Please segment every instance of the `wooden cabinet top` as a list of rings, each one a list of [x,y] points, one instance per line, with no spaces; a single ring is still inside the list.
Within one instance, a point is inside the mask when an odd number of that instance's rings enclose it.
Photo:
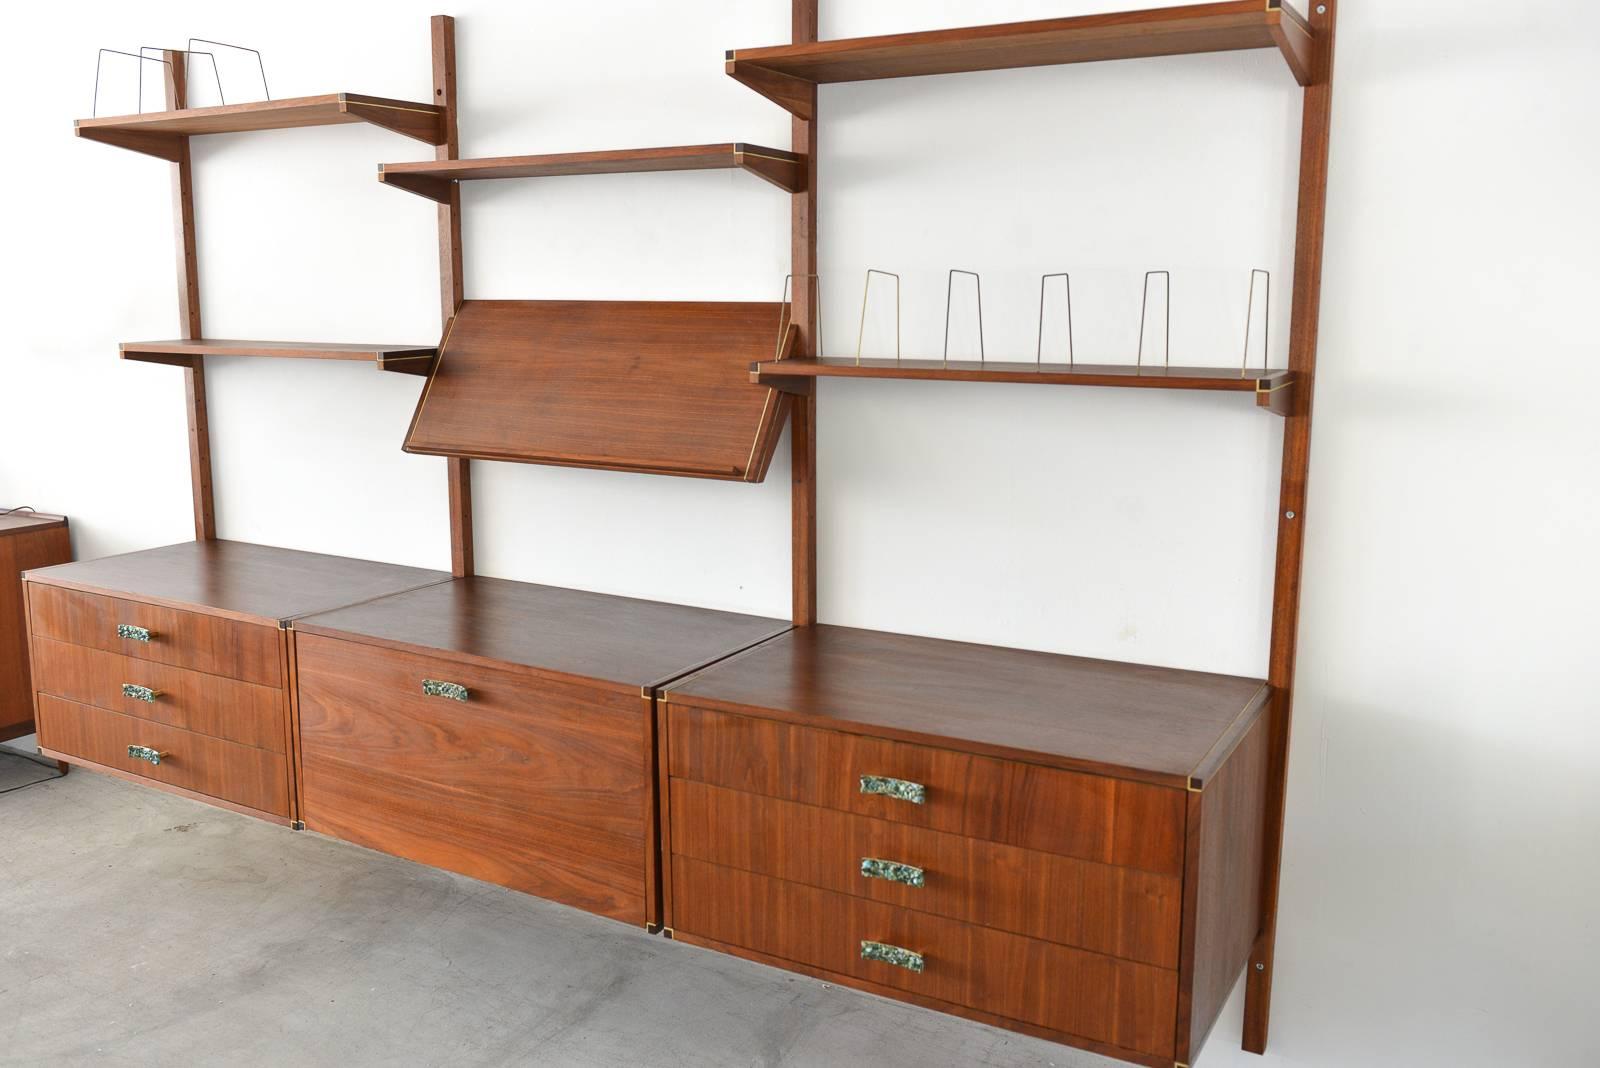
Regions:
[[[821,625],[797,629],[668,687],[668,699],[676,703],[737,712],[1171,785],[1201,787],[1265,708],[1270,688],[1259,680]]]
[[[196,607],[234,618],[278,623],[304,615],[448,579],[444,572],[231,541],[191,542],[31,571],[26,577],[31,581],[179,607]]]
[[[485,663],[521,665],[547,674],[624,684],[631,688],[654,687],[789,628],[785,621],[492,578],[476,577],[454,580],[299,620],[294,624],[298,632],[329,635],[423,653],[440,652]]]
[[[15,512],[0,516],[0,536],[4,536],[43,530],[67,525],[67,517],[59,515],[35,512]]]

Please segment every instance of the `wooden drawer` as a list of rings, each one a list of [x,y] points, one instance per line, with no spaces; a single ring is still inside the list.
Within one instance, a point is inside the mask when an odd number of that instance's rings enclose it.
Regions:
[[[670,703],[667,735],[670,776],[955,834],[1129,868],[1174,875],[1182,872],[1186,796],[1181,790],[776,721],[691,708]],[[923,803],[863,792],[862,776],[899,780],[923,786]]]
[[[275,626],[253,623],[31,582],[29,586],[31,633],[37,636],[272,687],[284,686],[279,629]],[[138,627],[150,634],[147,642],[119,636],[118,626]]]
[[[322,636],[301,633],[296,639],[302,772],[302,817],[310,828],[387,852],[632,922],[645,923],[649,786],[648,703],[639,696],[542,678],[529,671],[474,666]],[[464,685],[469,695],[465,702],[421,692],[425,678]]]
[[[849,978],[1147,1054],[1169,1057],[1173,1051],[1178,976],[1174,971],[1100,955],[859,898],[683,858],[674,858],[672,869],[675,926],[678,932],[812,967]],[[922,954],[923,972],[861,958],[864,940],[903,948]]]
[[[38,698],[38,730],[40,747],[110,768],[186,789],[278,816],[289,815],[287,762],[284,754],[237,744],[174,727],[40,694]],[[143,746],[165,754],[158,766],[128,755],[128,746]]]
[[[53,696],[280,753],[286,752],[285,694],[282,690],[38,637],[33,643],[35,684],[39,691]],[[146,701],[125,692],[127,684],[152,691],[154,700]]]
[[[685,780],[672,780],[670,790],[670,846],[674,859],[682,856],[944,916],[1172,969],[1178,966],[1182,887],[1180,878],[1100,864],[712,786]],[[865,858],[913,866],[920,875],[921,886],[862,875]],[[880,875],[909,873],[877,868]]]

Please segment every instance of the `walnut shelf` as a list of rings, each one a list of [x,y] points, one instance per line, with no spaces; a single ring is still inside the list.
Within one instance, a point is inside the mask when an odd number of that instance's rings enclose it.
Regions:
[[[437,350],[434,346],[417,346],[217,339],[176,339],[158,341],[121,343],[121,359],[194,368],[203,356],[230,356],[288,358],[373,362],[381,370],[426,376]]]
[[[300,98],[76,120],[75,135],[177,162],[180,158],[184,137],[190,136],[366,122],[436,146],[445,141],[443,108],[428,104],[349,93],[338,93]]]
[[[1315,80],[1312,31],[1300,16],[1277,0],[1231,0],[1225,2],[729,51],[726,55],[726,72],[803,119],[811,119],[812,87],[819,84],[1248,49],[1279,48],[1300,85]]]
[[[453,181],[685,170],[743,169],[792,194],[805,188],[806,166],[804,158],[791,152],[745,143],[723,143],[702,145],[420,162],[380,165],[379,181],[442,203],[449,203]]]
[[[913,359],[863,359],[858,362],[852,357],[826,357],[819,359],[792,359],[751,364],[751,382],[794,393],[809,394],[817,377],[977,382],[999,382],[1049,385],[1102,386],[1254,393],[1258,405],[1281,415],[1287,414],[1294,377],[1290,371],[1217,368],[1044,363],[953,361]]]

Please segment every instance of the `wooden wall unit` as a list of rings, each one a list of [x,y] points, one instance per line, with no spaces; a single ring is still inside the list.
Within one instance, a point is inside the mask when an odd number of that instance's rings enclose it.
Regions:
[[[294,820],[288,627],[294,616],[442,581],[444,573],[221,540],[208,540],[29,571],[25,576],[40,751],[57,759],[120,775],[287,825]]]
[[[1244,1048],[1264,1050],[1269,1016],[1315,368],[1337,0],[1319,0],[1304,17],[1278,0],[1243,0],[836,41],[818,41],[818,0],[791,0],[791,43],[726,53],[726,73],[791,113],[790,150],[735,143],[462,160],[452,18],[431,19],[433,100],[420,104],[346,94],[187,110],[184,55],[167,52],[167,112],[78,122],[76,134],[172,162],[178,240],[180,338],[123,345],[123,357],[185,369],[196,543],[30,573],[26,580],[41,746],[60,758],[526,891],[770,964],[1160,1068],[1192,1063],[1242,971],[1248,975]],[[827,358],[817,331],[818,84],[1257,48],[1277,50],[1304,100],[1289,367],[1263,371]],[[1268,678],[1246,679],[824,626],[817,615],[817,380],[828,376],[1236,391],[1286,421]],[[201,331],[189,137],[358,120],[434,145],[434,161],[380,165],[379,180],[436,204],[442,337],[437,347],[210,340]],[[203,370],[206,355],[371,360],[383,369],[428,376],[403,447],[447,458],[452,575],[216,541]],[[474,577],[472,460],[528,462],[757,482],[764,478],[785,420],[792,418],[791,623]],[[787,304],[464,300],[460,182],[713,167],[744,169],[791,196]]]
[[[25,590],[20,575],[27,570],[71,561],[72,552],[67,517],[53,514],[18,511],[0,515],[0,742],[34,732],[33,690],[29,665]]]

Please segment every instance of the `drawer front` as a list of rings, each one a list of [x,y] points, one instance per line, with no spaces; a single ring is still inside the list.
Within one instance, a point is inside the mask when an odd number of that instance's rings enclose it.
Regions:
[[[734,868],[1172,969],[1178,966],[1182,881],[1176,877],[1082,861],[1054,854],[932,831],[903,824],[680,780],[672,780],[669,806],[671,853]]]
[[[37,690],[53,696],[280,753],[286,751],[285,696],[282,690],[42,638],[35,639],[33,663]]]
[[[944,1002],[1156,1056],[1172,1055],[1176,1020],[1177,972],[1113,958],[825,890],[677,857],[672,862],[674,925],[679,931]],[[922,971],[861,957],[863,941],[920,954]]]
[[[309,827],[360,844],[632,922],[645,922],[649,752],[645,703],[639,696],[534,678],[528,673],[472,666],[303,633],[296,638],[303,818]],[[431,695],[423,693],[424,680],[447,684]],[[450,696],[451,686],[465,687],[465,701]]]
[[[283,754],[242,745],[102,709],[40,694],[38,700],[39,744],[44,748],[279,816],[289,814],[287,761]],[[129,746],[140,746],[162,755],[158,765],[129,755]]]
[[[1125,867],[1173,875],[1182,873],[1186,794],[1175,789],[764,719],[671,705],[668,724],[669,772],[671,776],[990,841]],[[918,793],[922,803],[905,798]]]
[[[279,628],[220,617],[34,583],[29,584],[31,630],[34,635],[169,665],[195,670],[276,688],[284,686]],[[119,635],[119,628],[134,628],[127,633],[147,635],[147,640]]]

